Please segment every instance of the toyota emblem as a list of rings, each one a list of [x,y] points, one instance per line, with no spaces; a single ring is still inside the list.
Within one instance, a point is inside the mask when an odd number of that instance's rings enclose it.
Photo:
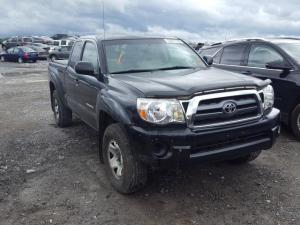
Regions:
[[[225,102],[223,106],[223,113],[228,114],[232,114],[236,112],[237,108],[237,107],[236,103],[229,101],[231,102]]]

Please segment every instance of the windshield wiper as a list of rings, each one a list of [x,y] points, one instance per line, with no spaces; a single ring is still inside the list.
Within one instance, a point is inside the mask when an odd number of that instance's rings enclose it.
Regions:
[[[172,66],[174,67],[169,67],[154,69],[157,70],[170,70],[185,69],[195,69],[195,67],[187,66]]]
[[[150,72],[154,70],[152,69],[130,69],[132,70],[127,70],[121,71],[111,72],[111,74],[118,74],[131,73],[135,73],[146,72]]]
[[[149,72],[157,71],[168,70],[186,69],[195,69],[195,67],[185,66],[175,66],[171,67],[168,67],[152,69],[135,69],[120,71],[113,72],[110,74],[119,74],[132,73]]]

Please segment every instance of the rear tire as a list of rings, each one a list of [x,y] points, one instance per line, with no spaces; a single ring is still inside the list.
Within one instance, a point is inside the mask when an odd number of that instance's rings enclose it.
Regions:
[[[134,192],[142,188],[146,184],[147,180],[147,169],[145,165],[140,162],[133,148],[130,143],[129,139],[126,133],[123,129],[119,124],[111,124],[106,128],[103,138],[103,143],[102,152],[105,165],[106,173],[113,187],[119,192],[123,194],[129,194]]]
[[[291,127],[294,135],[297,140],[300,141],[300,104],[296,106],[291,115]]]
[[[58,127],[63,127],[70,126],[72,123],[72,111],[63,104],[57,94],[56,90],[54,90],[51,98],[52,110],[53,110],[55,122]]]
[[[230,163],[235,164],[242,164],[250,162],[254,160],[261,154],[261,150],[253,152],[252,152],[245,156],[234,159],[229,161]]]

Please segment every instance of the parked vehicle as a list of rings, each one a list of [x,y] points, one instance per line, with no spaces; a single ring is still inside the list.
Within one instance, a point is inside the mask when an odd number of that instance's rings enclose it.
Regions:
[[[20,63],[32,61],[30,62],[36,62],[38,58],[38,53],[32,49],[28,47],[24,46],[18,46],[20,47],[15,47],[11,48],[4,52],[0,53],[0,58],[2,62],[5,61],[15,61]]]
[[[243,163],[254,160],[262,150],[271,148],[279,132],[279,110],[273,107],[273,90],[269,80],[261,80],[209,67],[194,50],[180,39],[170,38],[137,38],[109,39],[103,40],[91,37],[85,37],[75,42],[69,61],[58,61],[49,63],[49,82],[51,101],[51,105],[56,123],[60,128],[72,124],[72,113],[80,118],[90,126],[99,132],[100,147],[99,151],[101,159],[104,161],[107,175],[113,185],[120,193],[131,193],[142,187],[146,183],[148,167],[169,167],[188,162],[216,160],[229,160],[236,163]]]
[[[54,40],[51,38],[47,36],[40,36],[39,38],[43,41],[40,43],[48,45],[52,45]]]
[[[2,49],[5,50],[10,49],[8,48],[19,46],[24,45],[24,43],[21,38],[22,37],[12,37],[8,39],[4,41],[3,41],[1,45],[2,45]]]
[[[59,47],[72,46],[74,44],[74,40],[72,38],[71,40],[67,39],[62,39],[64,40],[54,40],[53,45]]]
[[[32,43],[29,45],[39,47],[47,51],[51,50],[50,49],[50,46],[46,44],[38,43]]]
[[[78,37],[74,35],[62,34],[56,34],[50,37],[54,40],[58,40],[72,38],[76,38],[77,40]]]
[[[292,38],[276,38],[271,39],[249,39],[233,41],[219,44],[201,50],[200,55],[206,55],[210,51],[214,53],[209,55],[213,57],[213,66],[225,70],[236,72],[263,79],[271,79],[275,94],[275,107],[279,108],[282,114],[281,118],[284,123],[292,128],[294,134],[297,139],[300,140],[300,39]]]
[[[25,45],[28,47],[32,49],[38,53],[38,59],[44,60],[48,59],[49,54],[48,51],[38,46],[31,44],[29,45]]]
[[[48,55],[49,60],[53,61],[61,59],[68,59],[72,48],[72,46],[61,46],[63,47],[59,47],[52,49],[50,47],[49,53],[49,57]]]
[[[43,41],[43,40],[37,37],[20,37],[16,36],[16,37],[9,38],[9,39],[3,42],[2,43],[2,49],[4,50],[8,49],[12,47],[23,46],[28,44],[37,43],[42,43]]]

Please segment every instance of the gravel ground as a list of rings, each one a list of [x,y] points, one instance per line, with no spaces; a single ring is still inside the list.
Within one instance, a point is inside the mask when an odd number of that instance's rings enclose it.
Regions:
[[[26,224],[31,225],[54,224],[60,225],[91,224],[148,224],[171,224],[186,225],[190,224],[217,225],[253,224],[266,225],[287,225],[300,224],[300,158],[300,143],[295,141],[289,132],[284,131],[272,151],[266,151],[254,162],[241,166],[233,166],[226,163],[203,165],[195,165],[152,174],[147,187],[138,193],[128,196],[120,195],[112,189],[104,175],[104,168],[99,162],[97,154],[98,141],[96,132],[81,122],[76,120],[72,127],[61,129],[55,127],[49,102],[47,78],[47,62],[33,64],[0,63],[0,225],[13,225]]]

